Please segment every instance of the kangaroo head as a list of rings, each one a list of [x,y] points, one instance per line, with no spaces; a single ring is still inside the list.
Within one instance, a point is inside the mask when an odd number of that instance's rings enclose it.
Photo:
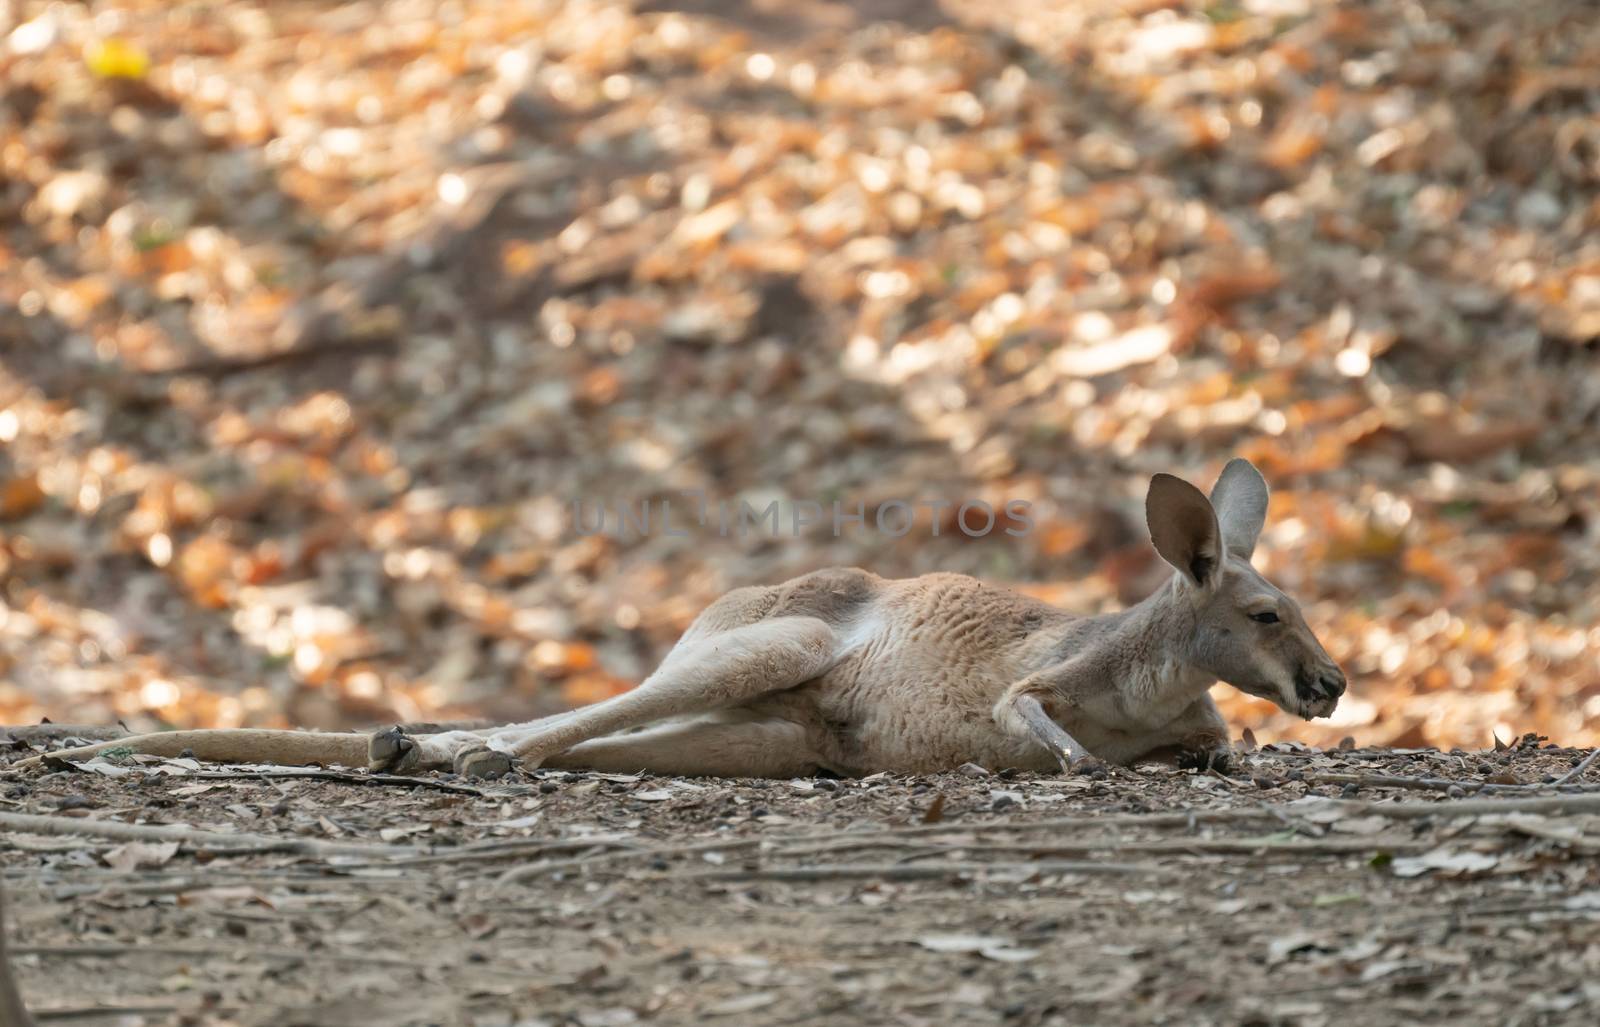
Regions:
[[[1244,692],[1270,700],[1283,709],[1306,719],[1331,714],[1346,686],[1345,676],[1308,627],[1296,602],[1255,571],[1249,561],[1265,519],[1269,491],[1259,471],[1245,459],[1234,459],[1225,467],[1209,499],[1193,485],[1170,474],[1155,474],[1146,499],[1147,522],[1156,550],[1178,573],[1173,587],[1193,613],[1193,633],[1186,641],[1188,663]]]

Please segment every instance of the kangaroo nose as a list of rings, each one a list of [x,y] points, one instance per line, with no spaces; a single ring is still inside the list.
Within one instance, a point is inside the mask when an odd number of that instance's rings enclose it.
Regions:
[[[1332,698],[1339,698],[1346,690],[1347,680],[1343,672],[1335,666],[1332,670],[1324,673],[1321,682]]]

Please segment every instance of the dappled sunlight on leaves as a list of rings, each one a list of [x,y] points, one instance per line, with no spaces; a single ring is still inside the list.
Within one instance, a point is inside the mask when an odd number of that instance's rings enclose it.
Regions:
[[[842,563],[897,576],[942,569],[982,575],[1085,612],[1136,602],[1169,573],[1148,547],[1141,500],[1150,473],[1171,470],[1206,485],[1230,455],[1253,459],[1275,490],[1257,565],[1293,595],[1352,683],[1333,721],[1305,723],[1219,687],[1229,718],[1269,740],[1478,746],[1533,730],[1573,745],[1600,737],[1600,378],[1594,374],[1600,315],[1600,135],[1594,127],[1593,20],[1558,0],[1530,0],[1516,18],[1480,1],[1423,8],[1292,0],[1224,4],[969,2],[917,5],[568,2],[353,5],[222,4],[214,18],[150,0],[106,5],[22,4],[0,47],[0,261],[0,721],[124,719],[131,724],[346,724],[473,715],[519,718],[611,695],[644,677],[698,611],[724,590]],[[573,501],[635,508],[688,490],[720,503],[810,500],[864,511],[864,530],[738,534],[717,526],[589,539],[572,530]],[[869,527],[883,504],[917,498],[1033,503],[1033,530],[968,538],[951,509],[898,538]]]

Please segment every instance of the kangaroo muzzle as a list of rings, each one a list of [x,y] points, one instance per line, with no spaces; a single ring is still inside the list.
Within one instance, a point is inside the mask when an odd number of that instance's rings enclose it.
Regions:
[[[1305,719],[1328,716],[1333,712],[1347,685],[1346,677],[1338,667],[1331,665],[1304,667],[1297,673],[1295,681],[1296,696],[1301,707],[1300,714]]]

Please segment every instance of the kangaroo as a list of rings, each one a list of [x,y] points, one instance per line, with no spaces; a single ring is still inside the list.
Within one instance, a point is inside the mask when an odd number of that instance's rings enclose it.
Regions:
[[[1127,765],[1146,757],[1176,758],[1181,765],[1229,769],[1233,756],[1225,723],[1207,691],[1218,679],[1307,719],[1332,713],[1347,681],[1307,625],[1296,603],[1253,569],[1249,561],[1265,519],[1269,489],[1254,465],[1237,458],[1226,466],[1209,497],[1170,473],[1153,476],[1146,499],[1146,521],[1155,550],[1175,571],[1166,585],[1126,611],[1082,617],[959,574],[939,573],[893,581],[859,569],[824,569],[775,586],[737,588],[705,608],[651,676],[632,691],[567,713],[508,727],[413,736],[397,728],[371,735],[239,730],[173,732],[127,738],[58,754],[75,759],[114,745],[166,756],[188,749],[202,759],[269,762],[330,762],[395,772],[445,768],[471,777],[496,777],[521,766],[725,777],[859,776],[880,771],[927,774],[972,762],[987,768],[1103,773],[1103,763]]]

